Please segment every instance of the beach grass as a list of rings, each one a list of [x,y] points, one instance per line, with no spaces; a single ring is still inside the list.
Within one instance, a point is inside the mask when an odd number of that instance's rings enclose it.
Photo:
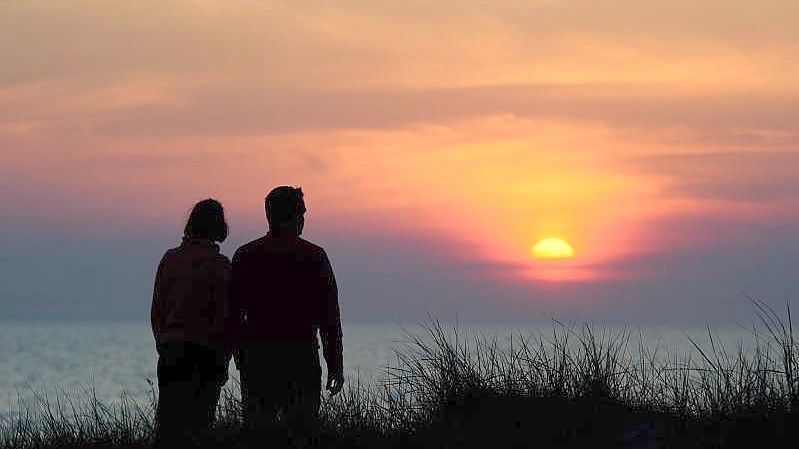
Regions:
[[[364,384],[353,378],[339,396],[322,401],[320,447],[464,447],[487,448],[514,447],[627,447],[631,448],[796,447],[799,434],[799,359],[790,307],[779,313],[764,302],[752,299],[758,325],[751,329],[750,338],[731,348],[720,343],[709,327],[705,338],[686,337],[687,349],[646,347],[643,336],[628,329],[610,331],[583,324],[565,324],[554,320],[551,333],[504,336],[469,335],[431,318],[418,332],[409,332],[406,341],[396,349],[397,359],[379,383]],[[112,405],[102,404],[90,389],[78,399],[63,394],[53,398],[38,396],[33,404],[21,405],[20,413],[0,424],[0,446],[9,449],[69,447],[148,447],[152,439],[155,392],[151,401],[144,405],[124,396]],[[239,400],[235,386],[223,392],[214,428],[196,441],[203,447],[247,447],[242,438]]]

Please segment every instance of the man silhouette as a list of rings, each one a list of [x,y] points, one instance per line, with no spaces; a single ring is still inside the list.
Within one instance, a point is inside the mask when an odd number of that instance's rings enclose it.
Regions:
[[[266,235],[239,248],[233,258],[231,301],[234,315],[242,319],[234,338],[239,349],[237,364],[240,370],[245,426],[250,432],[272,429],[281,421],[287,425],[290,439],[294,440],[315,427],[321,396],[321,371],[316,333],[318,329],[328,370],[327,388],[332,396],[341,391],[343,380],[341,330],[336,281],[328,257],[323,249],[299,237],[303,229],[306,209],[301,188],[282,186],[271,191],[264,201],[269,230]]]

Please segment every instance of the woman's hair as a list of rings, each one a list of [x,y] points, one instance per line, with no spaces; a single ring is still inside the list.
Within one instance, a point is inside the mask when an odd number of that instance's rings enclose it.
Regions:
[[[222,205],[216,200],[210,198],[197,203],[192,210],[185,227],[184,232],[184,236],[192,238],[205,238],[214,241],[222,242],[227,238],[228,232],[228,226],[224,217],[224,211]]]

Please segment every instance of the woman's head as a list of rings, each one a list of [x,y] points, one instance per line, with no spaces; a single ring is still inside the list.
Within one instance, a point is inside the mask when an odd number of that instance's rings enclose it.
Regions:
[[[210,198],[197,203],[192,210],[184,230],[184,236],[191,238],[201,238],[208,239],[213,241],[222,242],[227,238],[228,232],[228,226],[225,220],[223,206],[216,200]]]

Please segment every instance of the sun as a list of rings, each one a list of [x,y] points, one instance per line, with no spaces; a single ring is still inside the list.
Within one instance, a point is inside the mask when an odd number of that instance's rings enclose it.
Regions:
[[[531,252],[534,257],[544,259],[564,259],[574,257],[575,253],[571,245],[567,242],[559,238],[546,238],[537,242],[532,248]]]

